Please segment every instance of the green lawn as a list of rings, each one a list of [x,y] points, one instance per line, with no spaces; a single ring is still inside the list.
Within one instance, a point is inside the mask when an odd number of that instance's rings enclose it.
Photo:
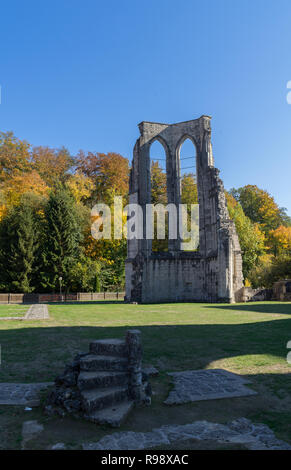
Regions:
[[[90,340],[99,338],[122,337],[127,328],[138,327],[142,332],[145,364],[152,364],[160,370],[160,375],[152,380],[154,393],[152,407],[136,410],[121,429],[140,430],[149,430],[167,423],[185,423],[200,419],[221,422],[243,416],[267,424],[273,428],[278,437],[291,441],[291,427],[288,416],[291,404],[291,366],[286,362],[287,351],[286,346],[291,337],[291,303],[265,302],[232,305],[220,304],[168,304],[134,305],[117,302],[107,302],[49,305],[50,319],[43,321],[0,321],[0,340],[2,352],[2,362],[0,373],[0,382],[28,382],[53,380],[63,369],[65,361],[69,361],[76,352],[87,351]],[[251,379],[253,388],[258,392],[258,396],[219,400],[168,407],[162,403],[169,391],[171,384],[166,372],[172,371],[204,368],[221,368],[238,373]],[[44,448],[51,442],[66,442],[76,449],[85,438],[95,440],[112,430],[89,423],[76,422],[72,431],[72,418],[44,418],[39,410],[34,410],[29,416],[18,409],[13,421],[11,414],[13,407],[0,407],[0,418],[8,429],[19,426],[24,419],[44,419],[46,424],[42,439],[34,443],[35,448]],[[15,437],[0,436],[0,446],[16,448],[18,444]],[[24,307],[0,305],[0,315],[6,308]],[[56,440],[56,432],[60,434]]]
[[[12,304],[6,305],[0,305],[0,318],[3,317],[11,317],[24,316],[27,311],[29,307],[28,305],[22,305]]]

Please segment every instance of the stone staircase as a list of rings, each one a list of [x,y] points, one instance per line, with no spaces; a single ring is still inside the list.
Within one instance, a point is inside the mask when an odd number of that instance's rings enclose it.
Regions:
[[[103,340],[97,340],[91,343],[89,349],[89,354],[80,359],[80,372],[78,378],[77,385],[81,394],[83,407],[85,414],[85,418],[96,423],[103,424],[109,424],[113,426],[119,426],[133,407],[135,401],[130,397],[129,384],[129,364],[127,346],[125,341],[118,339],[107,339]]]
[[[66,413],[73,413],[99,424],[108,424],[112,426],[119,426],[133,407],[142,403],[149,405],[151,401],[151,387],[146,373],[142,371],[142,357],[141,334],[140,330],[127,330],[125,339],[102,339],[91,342],[89,346],[89,352],[77,354],[72,362],[66,365],[64,373],[55,379],[55,385],[48,397],[45,412],[49,414],[56,413],[63,417]]]

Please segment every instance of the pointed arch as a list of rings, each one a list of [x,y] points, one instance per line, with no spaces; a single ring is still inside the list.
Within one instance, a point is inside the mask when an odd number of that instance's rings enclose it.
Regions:
[[[159,137],[152,140],[149,151],[150,161],[151,199],[151,204],[167,206],[168,202],[168,178],[167,174],[169,155],[166,143],[164,142],[162,138]],[[157,215],[155,212],[153,221],[154,225],[153,228],[152,251],[159,252],[164,251],[168,251],[168,214],[165,215],[165,230],[163,239],[159,238],[157,225],[158,221]]]
[[[160,203],[167,204],[167,179],[168,157],[168,151],[166,143],[159,137],[152,140],[150,144],[149,154],[150,160],[151,184],[151,203],[155,204]]]
[[[197,170],[197,153],[195,141],[191,136],[185,134],[179,141],[176,148],[176,153],[180,191],[180,202],[184,205],[181,209],[181,215],[183,212],[183,227],[184,235],[181,234],[182,241],[180,247],[182,251],[197,251],[198,246],[197,245],[199,237],[198,204]]]
[[[188,134],[184,134],[179,140],[177,143],[176,148],[176,156],[179,161],[180,159],[180,157],[181,149],[186,140],[190,140],[193,145],[195,150],[195,157],[197,154],[197,144],[194,138]]]
[[[157,136],[155,136],[149,143],[150,147],[153,146],[151,145],[157,141],[163,146],[165,153],[167,156],[168,158],[169,154],[169,149],[167,144],[165,140],[159,135]]]

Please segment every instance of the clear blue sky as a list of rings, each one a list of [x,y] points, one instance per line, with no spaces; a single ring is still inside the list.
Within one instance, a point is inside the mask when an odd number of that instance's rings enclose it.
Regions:
[[[291,105],[286,104],[287,83],[291,78],[291,0],[171,0],[106,0],[12,1],[1,3],[0,42],[1,46],[0,81],[2,88],[2,102],[0,106],[0,131],[12,130],[20,138],[25,138],[34,145],[65,146],[74,154],[80,149],[103,152],[116,151],[131,159],[132,149],[138,134],[137,124],[143,120],[173,123],[196,118],[203,114],[212,115],[213,145],[216,166],[220,169],[226,188],[255,184],[271,193],[280,206],[286,206],[291,216]]]

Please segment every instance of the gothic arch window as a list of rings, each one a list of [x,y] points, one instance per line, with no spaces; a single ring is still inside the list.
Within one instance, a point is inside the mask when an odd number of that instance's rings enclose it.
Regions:
[[[150,147],[150,164],[151,186],[151,204],[158,204],[167,205],[168,201],[167,190],[167,155],[164,147],[158,140],[154,140]],[[165,217],[165,235],[164,239],[159,239],[157,231],[157,216],[155,213],[154,220],[154,237],[152,241],[152,251],[155,252],[168,251],[168,213]]]
[[[184,251],[198,251],[199,235],[199,223],[198,200],[197,174],[196,163],[196,148],[192,139],[185,135],[180,141],[177,148],[177,161],[179,170],[178,172],[180,191],[180,201],[186,209],[187,215],[187,221],[183,224],[188,235],[187,235],[182,236],[181,249]],[[193,224],[191,229],[191,216],[192,217]],[[192,230],[191,236],[189,236],[190,231]],[[192,206],[196,204],[196,208]]]

